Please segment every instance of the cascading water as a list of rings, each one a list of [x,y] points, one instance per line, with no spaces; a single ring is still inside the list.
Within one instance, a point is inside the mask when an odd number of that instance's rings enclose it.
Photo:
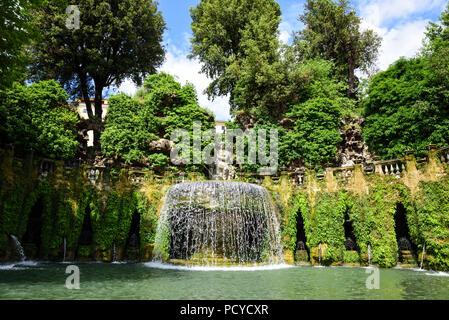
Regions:
[[[112,262],[117,262],[117,255],[116,244],[114,241],[112,251]]]
[[[261,263],[274,264],[283,262],[282,253],[282,246],[280,242],[280,226],[274,207],[267,190],[259,186],[245,183],[216,181],[206,181],[204,182],[183,183],[171,187],[167,192],[159,219],[158,227],[155,240],[155,261],[162,261],[181,262],[186,264],[207,265],[248,264]]]
[[[319,265],[321,265],[322,248],[321,243],[319,243],[318,251],[319,259]]]
[[[20,258],[20,261],[25,261],[26,257],[24,253],[23,247],[22,246],[19,241],[17,237],[13,235],[10,235],[14,242],[14,247],[15,245],[16,251],[17,253]]]
[[[423,269],[424,256],[426,251],[425,252],[426,248],[425,243],[423,246],[423,249],[421,257],[420,269]]]
[[[64,246],[63,250],[64,248],[63,257],[63,262],[65,262],[66,256],[66,239],[64,236],[63,243],[63,248]]]
[[[369,243],[368,245],[367,253],[368,257],[368,265],[371,265],[371,257],[372,253],[371,252],[371,247]]]

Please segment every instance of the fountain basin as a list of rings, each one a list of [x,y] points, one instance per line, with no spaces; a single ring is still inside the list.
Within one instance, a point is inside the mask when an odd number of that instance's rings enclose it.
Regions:
[[[154,249],[155,261],[182,261],[186,264],[201,265],[235,265],[261,263],[273,264],[283,262],[279,219],[270,195],[265,188],[252,184],[236,182],[216,181],[206,181],[202,182],[182,183],[171,187],[167,192],[159,219]]]

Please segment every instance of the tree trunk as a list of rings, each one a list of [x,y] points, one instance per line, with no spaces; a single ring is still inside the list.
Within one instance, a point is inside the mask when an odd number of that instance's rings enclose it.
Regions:
[[[95,124],[94,137],[94,148],[97,152],[101,150],[100,138],[102,130],[103,125],[102,120],[102,93],[103,87],[100,85],[95,84],[95,94],[94,103],[95,113],[94,120]]]
[[[354,57],[356,56],[357,52],[353,52],[354,50],[356,51],[356,49],[352,50],[352,49],[347,52],[349,52],[348,61],[348,86],[347,97],[351,99],[356,99],[357,90],[358,84],[358,80],[356,76],[355,75],[355,59]],[[349,48],[353,48],[353,45],[352,47]]]

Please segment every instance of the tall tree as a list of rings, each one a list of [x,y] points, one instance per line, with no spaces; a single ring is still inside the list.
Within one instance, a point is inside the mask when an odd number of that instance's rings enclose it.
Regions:
[[[366,122],[363,135],[371,150],[386,158],[401,157],[406,149],[414,149],[417,156],[425,156],[425,146],[432,143],[442,147],[449,143],[449,69],[449,5],[439,18],[439,23],[432,22],[428,25],[422,53],[419,57],[410,59],[401,58],[393,64],[384,72],[379,73],[371,79],[367,92],[367,96],[364,100]]]
[[[355,98],[358,86],[358,79],[354,72],[359,69],[368,72],[375,64],[381,42],[381,38],[371,30],[361,31],[361,20],[351,6],[349,0],[340,0],[336,2],[332,0],[308,0],[305,6],[305,12],[301,15],[299,19],[306,27],[301,31],[295,35],[294,45],[301,59],[315,58],[318,57],[328,60],[332,60],[336,67],[337,76],[348,83],[347,97]]]
[[[32,69],[35,78],[40,79],[54,78],[60,81],[70,94],[83,97],[86,103],[86,107],[90,123],[90,128],[94,130],[94,143],[96,150],[100,148],[100,134],[103,129],[102,116],[102,105],[103,89],[112,85],[119,86],[126,78],[130,78],[139,86],[144,77],[155,72],[164,60],[165,51],[162,45],[162,35],[165,29],[165,22],[157,7],[157,2],[150,0],[77,0],[77,9],[65,13],[69,2],[63,0],[59,2],[51,1],[35,13],[34,23],[43,35],[42,40],[34,44],[32,52],[35,60]],[[94,94],[94,112],[89,100]]]
[[[25,45],[29,44],[30,40],[38,36],[32,25],[31,20],[32,16],[31,9],[36,8],[42,3],[42,0],[2,0],[0,4],[0,89],[10,86],[13,81],[19,80],[24,73],[26,64],[29,63],[24,47]]]
[[[427,28],[424,51],[429,60],[430,66],[433,69],[436,80],[448,89],[449,87],[449,15],[449,2],[445,11],[442,12],[438,23],[430,22]]]
[[[236,109],[233,90],[240,76],[243,61],[252,52],[260,52],[265,54],[268,59],[274,58],[277,47],[277,36],[281,13],[279,5],[273,0],[203,0],[195,7],[191,8],[192,23],[191,28],[193,32],[191,58],[197,57],[202,64],[202,72],[213,80],[206,91],[209,98],[230,95],[231,108]]]

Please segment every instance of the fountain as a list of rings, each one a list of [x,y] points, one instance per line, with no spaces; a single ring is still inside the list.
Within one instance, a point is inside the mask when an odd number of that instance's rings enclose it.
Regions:
[[[117,253],[116,244],[114,241],[112,251],[112,262],[117,262]]]
[[[368,264],[370,267],[371,263],[371,257],[372,253],[371,252],[371,247],[369,243],[368,246],[367,252],[368,258]]]
[[[426,250],[425,252],[426,248],[425,250],[426,247],[424,243],[423,248],[423,249],[421,257],[420,269],[423,269],[423,265],[424,257]]]
[[[63,243],[64,250],[63,255],[63,262],[65,262],[66,254],[66,239],[64,236]]]
[[[306,247],[303,241],[300,241],[297,243],[296,250],[305,251],[306,249]]]
[[[318,249],[319,257],[319,264],[321,267],[321,261],[322,251],[322,247],[320,242],[319,245]]]
[[[409,240],[405,237],[401,237],[398,241],[398,249],[402,251],[410,251],[411,249],[411,244]]]
[[[20,258],[20,261],[25,261],[26,257],[24,253],[23,247],[22,246],[19,241],[17,237],[13,235],[10,235],[14,243],[15,248],[17,253]]]
[[[261,263],[273,264],[282,262],[282,246],[280,240],[280,227],[274,206],[266,189],[259,186],[245,183],[218,181],[206,181],[204,182],[183,183],[171,187],[167,192],[159,219],[158,227],[155,240],[155,261],[168,261],[174,263],[201,265],[243,265]]]

